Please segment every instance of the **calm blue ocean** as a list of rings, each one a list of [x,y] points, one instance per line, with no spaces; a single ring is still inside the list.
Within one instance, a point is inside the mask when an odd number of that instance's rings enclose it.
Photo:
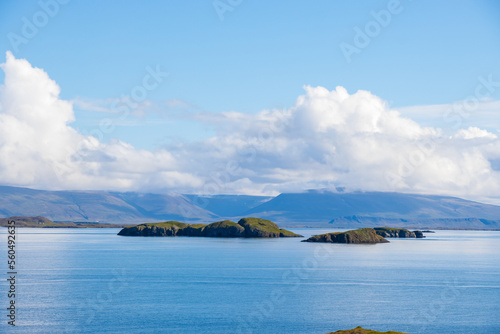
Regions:
[[[286,333],[322,333],[361,326],[381,331],[393,330],[411,333],[467,334],[500,333],[500,232],[470,231],[438,231],[424,239],[390,239],[392,243],[373,245],[350,245],[303,243],[298,239],[228,239],[183,237],[165,238],[121,237],[116,229],[17,229],[17,252],[18,268],[16,306],[17,316],[15,329],[7,325],[7,247],[6,228],[0,228],[0,252],[2,280],[0,284],[1,333]],[[307,236],[334,230],[293,229],[293,231]]]

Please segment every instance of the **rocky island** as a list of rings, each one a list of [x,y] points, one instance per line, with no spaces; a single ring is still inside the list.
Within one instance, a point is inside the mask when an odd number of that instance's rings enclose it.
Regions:
[[[420,230],[410,231],[406,229],[385,227],[376,227],[374,228],[364,228],[342,232],[337,232],[315,235],[302,242],[314,242],[337,243],[360,244],[366,244],[386,243],[390,242],[384,238],[424,238],[423,234]]]
[[[378,235],[379,235],[385,238],[424,238],[423,232],[418,230],[412,231],[410,231],[406,229],[397,228],[383,227],[375,227],[374,229]]]
[[[117,234],[123,236],[186,236],[209,237],[229,237],[252,238],[268,238],[291,237],[303,237],[303,236],[281,228],[274,223],[268,220],[257,218],[242,218],[237,223],[227,220],[216,222],[209,224],[189,224],[176,221],[170,221],[159,223],[152,223],[142,224],[135,226],[124,228]]]
[[[386,243],[390,242],[388,240],[376,233],[375,229],[371,228],[361,228],[363,229],[352,230],[344,232],[339,232],[329,233],[318,235],[312,236],[308,239],[302,241],[304,242],[315,242],[336,243],[359,244],[367,244]]]
[[[341,330],[334,332],[326,333],[329,334],[406,334],[406,333],[391,331],[385,332],[381,332],[368,329],[364,329],[360,326],[356,327],[356,328],[348,330]]]

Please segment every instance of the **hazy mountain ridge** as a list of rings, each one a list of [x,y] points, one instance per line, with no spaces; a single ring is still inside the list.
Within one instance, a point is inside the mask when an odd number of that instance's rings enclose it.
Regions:
[[[271,196],[260,196],[238,195],[215,195],[211,196],[195,195],[184,195],[188,198],[196,205],[200,206],[209,211],[221,217],[229,217],[238,216],[252,208],[256,207],[274,198]]]
[[[116,223],[151,222],[168,219],[186,219],[190,215],[199,219],[209,219],[217,216],[193,204],[185,196],[176,194],[166,195],[109,192],[97,191],[49,191],[3,186],[0,189],[0,217],[21,216],[43,216],[55,221],[98,221]]]
[[[426,221],[432,221],[436,224],[440,219],[462,221],[466,225],[466,219],[473,218],[495,221],[500,220],[500,206],[484,204],[452,197],[429,195],[421,195],[397,193],[369,192],[338,193],[314,191],[305,193],[282,194],[269,201],[250,210],[245,214],[258,216],[276,220],[285,219],[291,223],[296,222],[317,222],[326,221],[340,222],[357,221],[353,216],[364,218],[364,222],[368,222],[369,218],[379,222],[384,220],[405,223],[405,220],[410,220],[414,223]]]
[[[95,221],[115,223],[141,223],[171,220],[207,222],[216,219],[232,219],[253,216],[269,219],[288,226],[347,227],[393,226],[402,227],[430,227],[471,228],[500,228],[500,206],[479,203],[452,197],[395,193],[370,192],[336,193],[324,191],[311,191],[303,193],[285,193],[275,197],[234,195],[221,195],[207,196],[172,194],[148,194],[131,192],[77,191],[48,191],[14,187],[0,186],[0,217],[21,216],[43,216],[55,221]]]
[[[444,227],[452,229],[458,228],[483,229],[500,229],[500,220],[491,220],[480,218],[423,218],[419,219],[389,218],[376,217],[354,216],[350,217],[342,217],[333,219],[329,222],[332,227],[346,228],[344,227],[355,228],[385,226],[405,228],[429,228]]]

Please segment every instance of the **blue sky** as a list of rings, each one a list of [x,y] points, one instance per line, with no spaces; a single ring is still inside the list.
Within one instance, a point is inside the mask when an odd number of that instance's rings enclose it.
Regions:
[[[303,91],[302,85],[322,86],[332,89],[341,84],[351,93],[361,89],[368,90],[397,107],[449,103],[465,98],[475,86],[479,75],[491,73],[500,78],[500,3],[492,1],[401,1],[400,13],[392,15],[390,24],[382,29],[359,54],[354,54],[348,64],[338,45],[343,42],[353,44],[354,27],[364,28],[373,18],[370,13],[386,9],[390,1],[355,2],[349,1],[291,1],[283,2],[245,1],[224,13],[224,20],[220,21],[212,1],[72,1],[60,6],[59,12],[25,45],[21,44],[16,53],[7,37],[9,32],[21,34],[23,16],[29,19],[41,8],[37,1],[3,1],[0,7],[0,50],[12,50],[16,57],[26,58],[35,66],[43,68],[61,87],[61,98],[107,99],[127,94],[141,79],[147,66],[160,65],[170,73],[169,79],[147,97],[152,100],[181,99],[203,110],[216,112],[233,110],[252,114],[263,109],[289,107]],[[182,133],[198,136],[211,133],[198,125],[181,123]],[[75,127],[87,128],[99,115],[79,112]],[[151,147],[156,143],[129,135],[123,130],[124,138],[142,147]]]
[[[426,127],[444,128],[442,110],[473,95],[481,77],[500,81],[500,3],[492,0],[484,1],[295,1],[279,2],[238,0],[204,1],[64,1],[43,0],[39,1],[1,1],[0,6],[0,62],[4,62],[6,51],[10,50],[16,59],[26,59],[32,66],[43,69],[60,88],[60,100],[73,101],[75,120],[68,125],[84,134],[91,133],[104,118],[114,120],[114,130],[97,138],[104,144],[116,139],[129,143],[135,148],[154,151],[177,145],[183,146],[220,136],[221,126],[216,120],[218,114],[233,111],[242,115],[258,115],[262,110],[293,108],[299,96],[304,94],[304,86],[323,87],[332,92],[340,85],[351,95],[363,89],[384,100],[391,109],[396,109]],[[156,88],[148,91],[145,103],[131,110],[131,116],[120,120],[112,101],[129,94],[141,83],[149,68],[159,67],[169,74]],[[368,45],[359,47],[348,62],[341,49],[342,43],[356,46],[357,28],[365,32],[375,20],[374,13],[388,12],[388,8],[396,8],[385,25],[378,23],[378,31],[373,32]],[[460,128],[475,126],[496,135],[500,127],[496,120],[497,103],[479,107],[476,117],[465,118]],[[39,27],[36,33],[17,46],[12,43],[13,34],[22,37],[26,20],[32,23],[44,8],[46,3],[55,14]],[[500,89],[496,89],[487,96],[488,102],[500,100]],[[231,8],[220,16],[214,4]],[[0,71],[0,82],[4,82],[4,73]]]

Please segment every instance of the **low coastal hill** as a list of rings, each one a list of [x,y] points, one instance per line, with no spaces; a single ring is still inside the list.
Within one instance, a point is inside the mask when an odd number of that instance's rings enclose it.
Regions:
[[[4,218],[0,218],[0,226],[8,226],[8,221],[15,221],[16,227],[51,227],[60,225],[44,217],[40,216],[32,217],[28,217],[14,216],[12,217]]]
[[[15,221],[15,227],[38,228],[102,228],[112,228],[123,227],[127,225],[104,224],[97,222],[55,222],[41,216],[30,217],[18,216],[14,216],[6,218],[0,218],[0,227],[8,226],[8,221]]]

